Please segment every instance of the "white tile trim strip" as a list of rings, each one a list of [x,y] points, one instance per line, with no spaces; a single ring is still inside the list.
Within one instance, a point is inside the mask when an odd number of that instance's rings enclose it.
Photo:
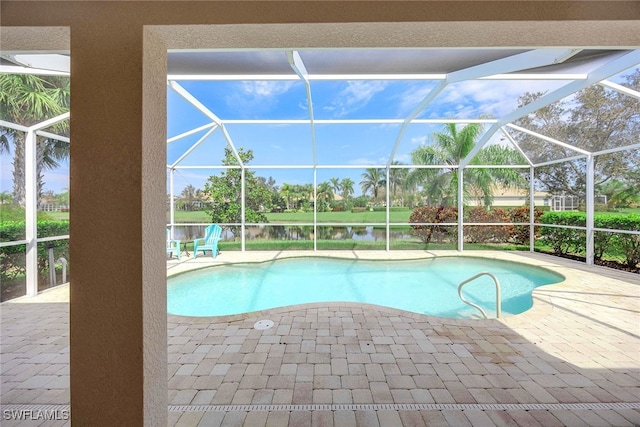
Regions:
[[[539,403],[517,404],[443,404],[431,403],[399,404],[261,404],[235,405],[170,405],[167,409],[171,412],[238,412],[261,411],[331,411],[344,410],[359,411],[366,410],[370,411],[387,410],[471,410],[494,411],[525,410],[601,410],[640,409],[640,402],[625,403],[565,403],[551,404]],[[69,405],[19,405],[2,405],[0,408],[1,412],[8,411],[69,411]]]
[[[316,411],[321,410],[325,411],[348,410],[474,410],[593,410],[640,409],[640,403],[585,403],[563,404],[441,404],[417,403],[415,404],[301,404],[297,405],[291,404],[270,404],[258,405],[254,404],[244,405],[183,405],[169,406],[169,411],[182,412],[204,412],[221,411],[225,412],[238,411],[244,412],[253,411]]]

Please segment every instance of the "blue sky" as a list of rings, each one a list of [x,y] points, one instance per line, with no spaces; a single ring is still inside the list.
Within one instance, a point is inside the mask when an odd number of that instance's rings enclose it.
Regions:
[[[437,84],[432,81],[311,81],[314,120],[345,119],[405,119]],[[179,83],[222,120],[246,120],[309,119],[304,83],[296,81],[208,82],[188,81]],[[567,82],[533,81],[473,81],[454,84],[445,89],[418,117],[422,119],[500,117],[516,108],[518,97],[527,91],[540,91],[553,90]],[[386,164],[401,130],[401,124],[315,124],[316,161],[320,165],[375,165]],[[249,165],[274,165],[313,164],[313,157],[310,126],[281,124],[227,124],[226,127],[236,147],[254,150],[255,158]],[[211,121],[169,88],[168,136],[174,136]],[[421,144],[428,144],[433,133],[440,130],[443,125],[421,124],[410,124],[402,138],[394,159],[403,163],[411,164],[410,154]],[[212,136],[183,161],[180,165],[199,166],[217,164],[223,156],[225,141],[222,132],[216,130]],[[285,182],[292,184],[313,183],[312,170],[295,170],[259,169],[257,175],[274,177],[279,185]],[[202,189],[207,176],[220,172],[211,170],[203,173],[193,169],[181,169],[175,175],[175,191],[177,195],[188,183]],[[333,177],[339,178],[350,177],[356,184],[356,195],[360,193],[359,185],[364,168],[354,169],[318,169],[317,182],[327,181]],[[205,133],[204,132],[169,145],[168,162],[173,162]]]
[[[315,119],[405,119],[436,84],[432,81],[381,81],[311,81],[311,89]],[[179,83],[222,120],[269,119],[308,119],[309,115],[304,84],[298,81],[183,81]],[[513,81],[476,80],[452,84],[437,96],[433,102],[417,116],[422,119],[449,118],[456,119],[485,117],[499,118],[516,108],[518,97],[527,92],[552,90],[567,83],[563,81]],[[315,131],[317,164],[322,165],[364,165],[385,164],[400,133],[401,124],[316,124]],[[226,128],[236,146],[254,150],[255,158],[249,165],[280,165],[313,164],[313,157],[310,126],[306,125],[274,124],[227,124]],[[168,88],[167,136],[172,137],[212,121]],[[222,131],[217,130],[179,165],[199,166],[220,164],[226,144]],[[399,144],[395,159],[404,163],[411,163],[410,153],[421,144],[430,144],[430,135],[441,129],[441,125],[410,124]],[[278,185],[313,183],[312,170],[258,169],[256,175],[275,178]],[[203,189],[207,176],[220,173],[219,169],[181,169],[175,173],[175,193],[179,194],[187,184]],[[68,187],[68,161],[59,169],[45,173],[45,189],[59,193]],[[356,184],[356,195],[360,193],[359,184],[364,169],[318,169],[317,182],[327,181],[332,177],[350,177]],[[204,131],[167,145],[167,163],[172,163],[206,133]],[[0,156],[0,191],[12,191],[12,156],[5,153]],[[620,75],[611,81],[621,82]]]

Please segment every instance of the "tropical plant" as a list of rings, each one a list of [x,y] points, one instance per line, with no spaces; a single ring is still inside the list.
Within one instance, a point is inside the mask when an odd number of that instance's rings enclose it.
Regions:
[[[398,189],[402,190],[405,185],[405,183],[408,173],[408,169],[404,168],[390,168],[389,173],[389,184],[391,189],[392,201],[396,199],[398,191]],[[392,166],[402,165],[402,163],[398,161],[393,161]],[[405,204],[402,201],[401,204]]]
[[[327,211],[329,207],[330,202],[334,200],[334,196],[333,187],[330,182],[323,182],[317,185],[316,192],[316,201],[320,203],[318,203],[318,211]]]
[[[241,198],[242,178],[241,169],[231,168],[217,176],[210,176],[207,181],[203,192],[210,207],[206,212],[211,216],[212,222],[220,224],[229,224],[228,228],[237,236],[238,228],[237,224],[242,222],[242,202]],[[245,170],[245,221],[251,223],[263,223],[268,221],[264,213],[270,202],[270,193],[264,186],[259,184],[259,179],[255,175],[255,171]],[[238,161],[230,148],[225,148],[225,156],[221,164],[228,166],[238,166]],[[253,158],[253,150],[244,151],[241,147],[238,151],[238,155],[244,164],[248,164]]]
[[[293,190],[292,185],[291,185],[287,183],[283,183],[280,188],[280,194],[284,199],[286,203],[286,209],[289,210],[290,208],[291,202],[291,198]]]
[[[334,177],[330,178],[330,183],[334,194],[338,194],[342,187],[341,188],[341,183],[339,179]]]
[[[444,125],[443,130],[433,135],[433,145],[422,145],[410,154],[415,165],[442,165],[444,168],[416,168],[407,177],[407,185],[417,185],[421,186],[429,204],[433,205],[454,206],[458,204],[458,166],[462,160],[466,158],[474,147],[482,131],[481,125],[473,122],[459,129],[453,122]],[[494,186],[495,182],[507,186],[522,185],[525,179],[514,169],[505,168],[501,169],[487,168],[466,168],[464,172],[465,183],[463,198],[467,199],[473,192],[482,194],[482,203],[486,206],[491,206]],[[522,156],[514,149],[497,145],[493,145],[480,150],[470,163],[478,165],[524,163]]]
[[[370,190],[374,200],[378,199],[379,189],[386,185],[386,173],[385,169],[379,168],[367,168],[361,176],[363,181],[359,182],[364,195]]]
[[[270,201],[266,206],[265,204],[265,209],[269,209],[271,211],[282,211],[285,207],[286,203],[284,199],[281,195],[278,187],[274,178],[270,176],[269,178],[257,177],[258,183],[259,185],[263,186],[268,193]]]
[[[198,201],[197,194],[198,190],[192,185],[190,184],[183,189],[181,193],[180,198],[185,210],[190,211],[194,210],[195,206],[195,202]]]
[[[304,184],[301,186],[301,190],[302,198],[303,198],[308,202],[312,200],[313,200],[313,196],[314,192],[313,184],[309,183],[308,184]]]
[[[342,196],[345,200],[349,200],[350,199],[354,192],[354,187],[355,183],[351,179],[347,177],[348,178],[343,178],[340,183],[340,187],[342,191]]]
[[[420,238],[425,244],[429,244],[433,240],[437,243],[454,243],[457,237],[457,225],[439,225],[447,223],[456,223],[458,215],[457,208],[451,206],[447,207],[443,206],[436,207],[432,206],[422,206],[414,209],[410,217],[409,222],[415,224],[411,226],[414,235]]]
[[[63,188],[61,193],[56,194],[56,203],[60,206],[61,210],[68,210],[70,205],[70,197],[69,188]]]
[[[607,205],[613,208],[620,207],[627,207],[640,202],[640,171],[637,170],[633,171],[629,171],[626,177],[622,179],[613,179],[598,186],[597,190],[597,194],[603,195],[607,197]]]
[[[52,76],[43,77],[34,75],[0,74],[0,119],[28,127],[69,111],[70,90],[68,77]],[[10,152],[13,141],[13,198],[15,203],[20,206],[24,206],[26,197],[24,156],[25,152],[25,132],[2,127],[0,131],[0,152]],[[69,144],[65,142],[38,136],[36,145],[37,161],[36,166],[38,198],[42,195],[44,185],[43,176],[43,171],[59,167],[61,161],[69,157]],[[64,121],[50,127],[55,133],[63,135],[68,134],[68,122]]]

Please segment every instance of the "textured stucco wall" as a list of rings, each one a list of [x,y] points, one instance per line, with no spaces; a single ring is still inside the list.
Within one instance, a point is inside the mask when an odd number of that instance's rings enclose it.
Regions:
[[[430,46],[453,47],[486,46],[640,46],[640,3],[633,1],[522,1],[300,2],[144,1],[137,2],[41,1],[1,1],[0,8],[2,50],[64,50],[69,44],[72,56],[71,155],[71,255],[74,271],[71,293],[71,400],[73,425],[167,425],[165,263],[161,245],[164,238],[165,156],[165,48],[227,47],[303,47]]]

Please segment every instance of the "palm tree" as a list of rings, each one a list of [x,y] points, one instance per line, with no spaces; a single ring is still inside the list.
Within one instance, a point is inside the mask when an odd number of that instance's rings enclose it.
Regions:
[[[328,203],[334,200],[334,196],[332,184],[328,182],[323,182],[317,185],[316,192],[316,199],[319,203],[323,211],[330,204]]]
[[[287,183],[283,183],[280,189],[280,193],[283,198],[285,199],[286,203],[286,209],[289,210],[290,208],[291,197],[293,192],[293,186]]]
[[[348,200],[352,195],[354,191],[354,187],[355,183],[349,178],[345,178],[340,181],[340,186],[342,190],[342,197]]]
[[[180,196],[184,204],[185,210],[192,211],[194,208],[194,203],[197,199],[196,195],[197,191],[193,185],[189,184],[182,191]]]
[[[0,119],[25,126],[30,126],[69,111],[69,78],[56,76],[41,77],[34,75],[22,75],[0,74]],[[21,206],[25,206],[25,170],[24,160],[25,138],[24,132],[3,128],[0,132],[0,152],[10,152],[11,145],[9,141],[13,141],[14,150],[13,173],[13,195],[14,203]],[[67,158],[69,154],[69,144],[57,140],[38,137],[37,144],[37,162],[36,166],[37,180],[37,195],[41,197],[43,185],[43,171],[59,167],[59,162]],[[68,123],[65,121],[51,127],[53,131],[60,134],[68,133]]]
[[[371,190],[374,200],[378,198],[378,190],[386,184],[386,173],[384,169],[378,168],[367,168],[363,174],[361,175],[363,179],[360,183],[361,188],[364,194]]]
[[[310,201],[313,200],[313,196],[314,190],[312,182],[307,184],[303,184],[302,187],[302,193],[306,195],[304,196],[306,201]]]
[[[444,127],[442,132],[435,133],[433,137],[435,144],[422,146],[411,152],[413,164],[451,166],[451,168],[433,169],[415,169],[407,176],[407,185],[422,185],[428,203],[448,206],[457,204],[458,171],[457,166],[470,153],[482,131],[482,125],[475,123],[469,124],[459,129],[454,123],[447,123]],[[472,193],[481,194],[484,206],[490,206],[492,202],[493,184],[497,182],[510,186],[524,182],[522,176],[514,169],[500,169],[470,168],[464,171],[466,185],[463,197],[467,197]],[[525,162],[516,150],[505,147],[494,145],[480,150],[469,164],[505,164],[521,163]]]
[[[390,168],[389,173],[389,183],[391,188],[392,200],[396,198],[398,188],[402,189],[404,186],[406,178],[408,173],[408,169],[404,168]],[[398,161],[393,161],[391,165],[402,165],[402,163]]]
[[[333,191],[334,194],[338,194],[341,189],[341,184],[339,179],[337,178],[334,177],[330,178],[330,181]]]

